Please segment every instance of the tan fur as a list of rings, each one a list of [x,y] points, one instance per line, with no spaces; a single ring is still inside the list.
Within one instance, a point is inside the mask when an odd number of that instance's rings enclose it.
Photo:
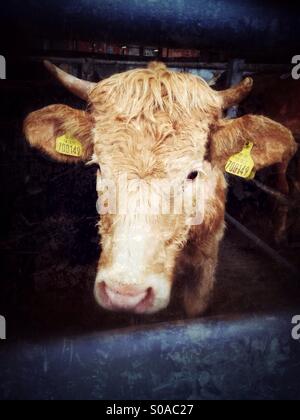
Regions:
[[[276,121],[291,130],[299,145],[300,142],[300,109],[299,105],[300,89],[300,81],[296,82],[292,77],[287,78],[283,78],[275,74],[258,74],[253,76],[255,81],[253,92],[247,101],[243,103],[243,112],[252,112],[259,111],[259,113]],[[300,191],[300,161],[298,152],[294,161],[294,165],[295,169],[292,177],[287,178],[287,170],[289,165],[289,161],[284,162],[279,164],[274,168],[275,178],[270,179],[276,190],[287,196],[291,193],[293,194],[297,191]],[[288,227],[292,222],[291,214],[287,205],[276,202],[272,203],[274,208],[272,217],[274,236],[275,241],[279,244],[287,241]]]
[[[255,162],[256,171],[275,164],[289,162],[298,149],[291,131],[280,124],[265,117],[261,116],[248,115],[234,120],[220,122],[212,132],[211,153],[211,159],[223,169],[227,161],[234,151],[242,150],[243,146],[249,141],[254,143],[254,147],[252,152],[252,156]]]
[[[109,286],[125,294],[132,293],[132,288],[137,288],[141,291],[152,287],[160,297],[148,313],[163,309],[168,303],[172,283],[176,280],[185,287],[184,304],[187,313],[192,316],[203,313],[207,309],[214,283],[219,244],[223,236],[226,189],[223,171],[227,158],[242,149],[245,141],[251,140],[255,142],[254,158],[258,169],[290,158],[295,150],[293,138],[288,130],[266,118],[250,116],[234,121],[221,120],[225,100],[236,100],[250,90],[249,81],[243,84],[236,90],[227,91],[227,97],[213,90],[200,78],[187,74],[171,72],[162,63],[153,63],[146,69],[135,70],[113,76],[99,83],[90,93],[88,114],[58,105],[31,114],[25,122],[25,134],[31,144],[56,157],[53,147],[56,134],[68,131],[80,137],[85,146],[85,158],[101,166],[101,176],[113,180],[125,172],[130,180],[143,180],[147,183],[165,178],[176,182],[180,186],[189,173],[205,161],[206,178],[201,181],[205,187],[205,209],[204,220],[201,225],[190,227],[187,222],[191,215],[190,208],[180,215],[136,216],[104,215],[99,225],[103,248],[96,283],[100,284],[104,277]],[[134,193],[131,193],[131,202],[134,202]],[[163,193],[157,191],[157,198]]]
[[[87,161],[92,154],[93,146],[91,141],[92,123],[92,117],[84,111],[76,110],[64,105],[52,105],[35,112],[29,114],[24,123],[24,132],[31,145],[47,153],[54,159],[67,162],[78,162],[78,158],[75,158],[58,154],[55,149],[55,141],[57,137],[68,133],[79,139],[84,147],[84,155],[81,160]]]

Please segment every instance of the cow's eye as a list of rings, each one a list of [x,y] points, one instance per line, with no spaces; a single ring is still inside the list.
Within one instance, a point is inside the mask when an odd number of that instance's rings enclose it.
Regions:
[[[199,173],[198,171],[193,171],[188,175],[187,179],[192,181],[196,179],[198,177]]]

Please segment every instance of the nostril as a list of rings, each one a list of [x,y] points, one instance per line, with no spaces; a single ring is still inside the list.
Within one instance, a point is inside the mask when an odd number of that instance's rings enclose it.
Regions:
[[[153,305],[155,298],[155,296],[153,288],[148,288],[146,294],[145,298],[136,306],[135,311],[137,314],[141,314],[145,312]]]
[[[96,286],[96,291],[100,293],[104,293],[106,289],[106,285],[105,282],[100,282],[102,283],[97,283]]]
[[[110,305],[110,301],[106,291],[106,284],[103,280],[101,283],[97,283],[95,289],[95,293],[96,299],[99,303],[102,302],[105,306],[109,306]]]

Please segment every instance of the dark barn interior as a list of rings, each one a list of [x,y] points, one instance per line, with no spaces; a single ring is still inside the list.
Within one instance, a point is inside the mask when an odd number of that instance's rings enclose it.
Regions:
[[[190,0],[162,1],[106,0],[22,1],[12,0],[1,7],[0,54],[6,59],[6,79],[0,80],[0,159],[1,183],[0,253],[1,265],[0,288],[0,314],[7,320],[7,340],[0,342],[0,399],[299,399],[299,360],[300,342],[291,339],[292,319],[300,309],[300,225],[299,221],[300,195],[299,152],[293,159],[287,173],[289,191],[281,188],[277,165],[259,172],[254,181],[245,181],[228,175],[227,230],[221,248],[216,285],[210,309],[203,317],[191,320],[183,314],[175,288],[170,307],[161,313],[148,317],[108,313],[98,307],[92,294],[100,250],[97,222],[95,176],[97,167],[57,163],[26,144],[22,128],[24,118],[32,111],[58,103],[85,110],[86,104],[69,93],[50,76],[42,63],[47,59],[75,76],[96,82],[123,71],[146,66],[152,60],[164,61],[169,67],[201,76],[216,90],[226,89],[249,75],[254,79],[254,91],[238,108],[230,110],[231,116],[241,116],[247,113],[266,115],[291,129],[296,139],[300,142],[300,80],[292,79],[292,58],[300,52],[300,15],[297,6],[268,1]]]

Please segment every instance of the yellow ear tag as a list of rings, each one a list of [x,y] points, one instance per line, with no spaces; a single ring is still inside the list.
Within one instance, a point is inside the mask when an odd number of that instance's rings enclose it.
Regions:
[[[225,167],[226,172],[233,175],[249,180],[254,179],[256,173],[255,168],[255,164],[251,154],[254,145],[252,142],[248,142],[244,147],[242,151],[230,157]]]
[[[83,154],[83,147],[80,141],[76,139],[69,134],[64,134],[66,135],[61,136],[56,139],[56,152],[63,155],[75,157],[81,157]]]

